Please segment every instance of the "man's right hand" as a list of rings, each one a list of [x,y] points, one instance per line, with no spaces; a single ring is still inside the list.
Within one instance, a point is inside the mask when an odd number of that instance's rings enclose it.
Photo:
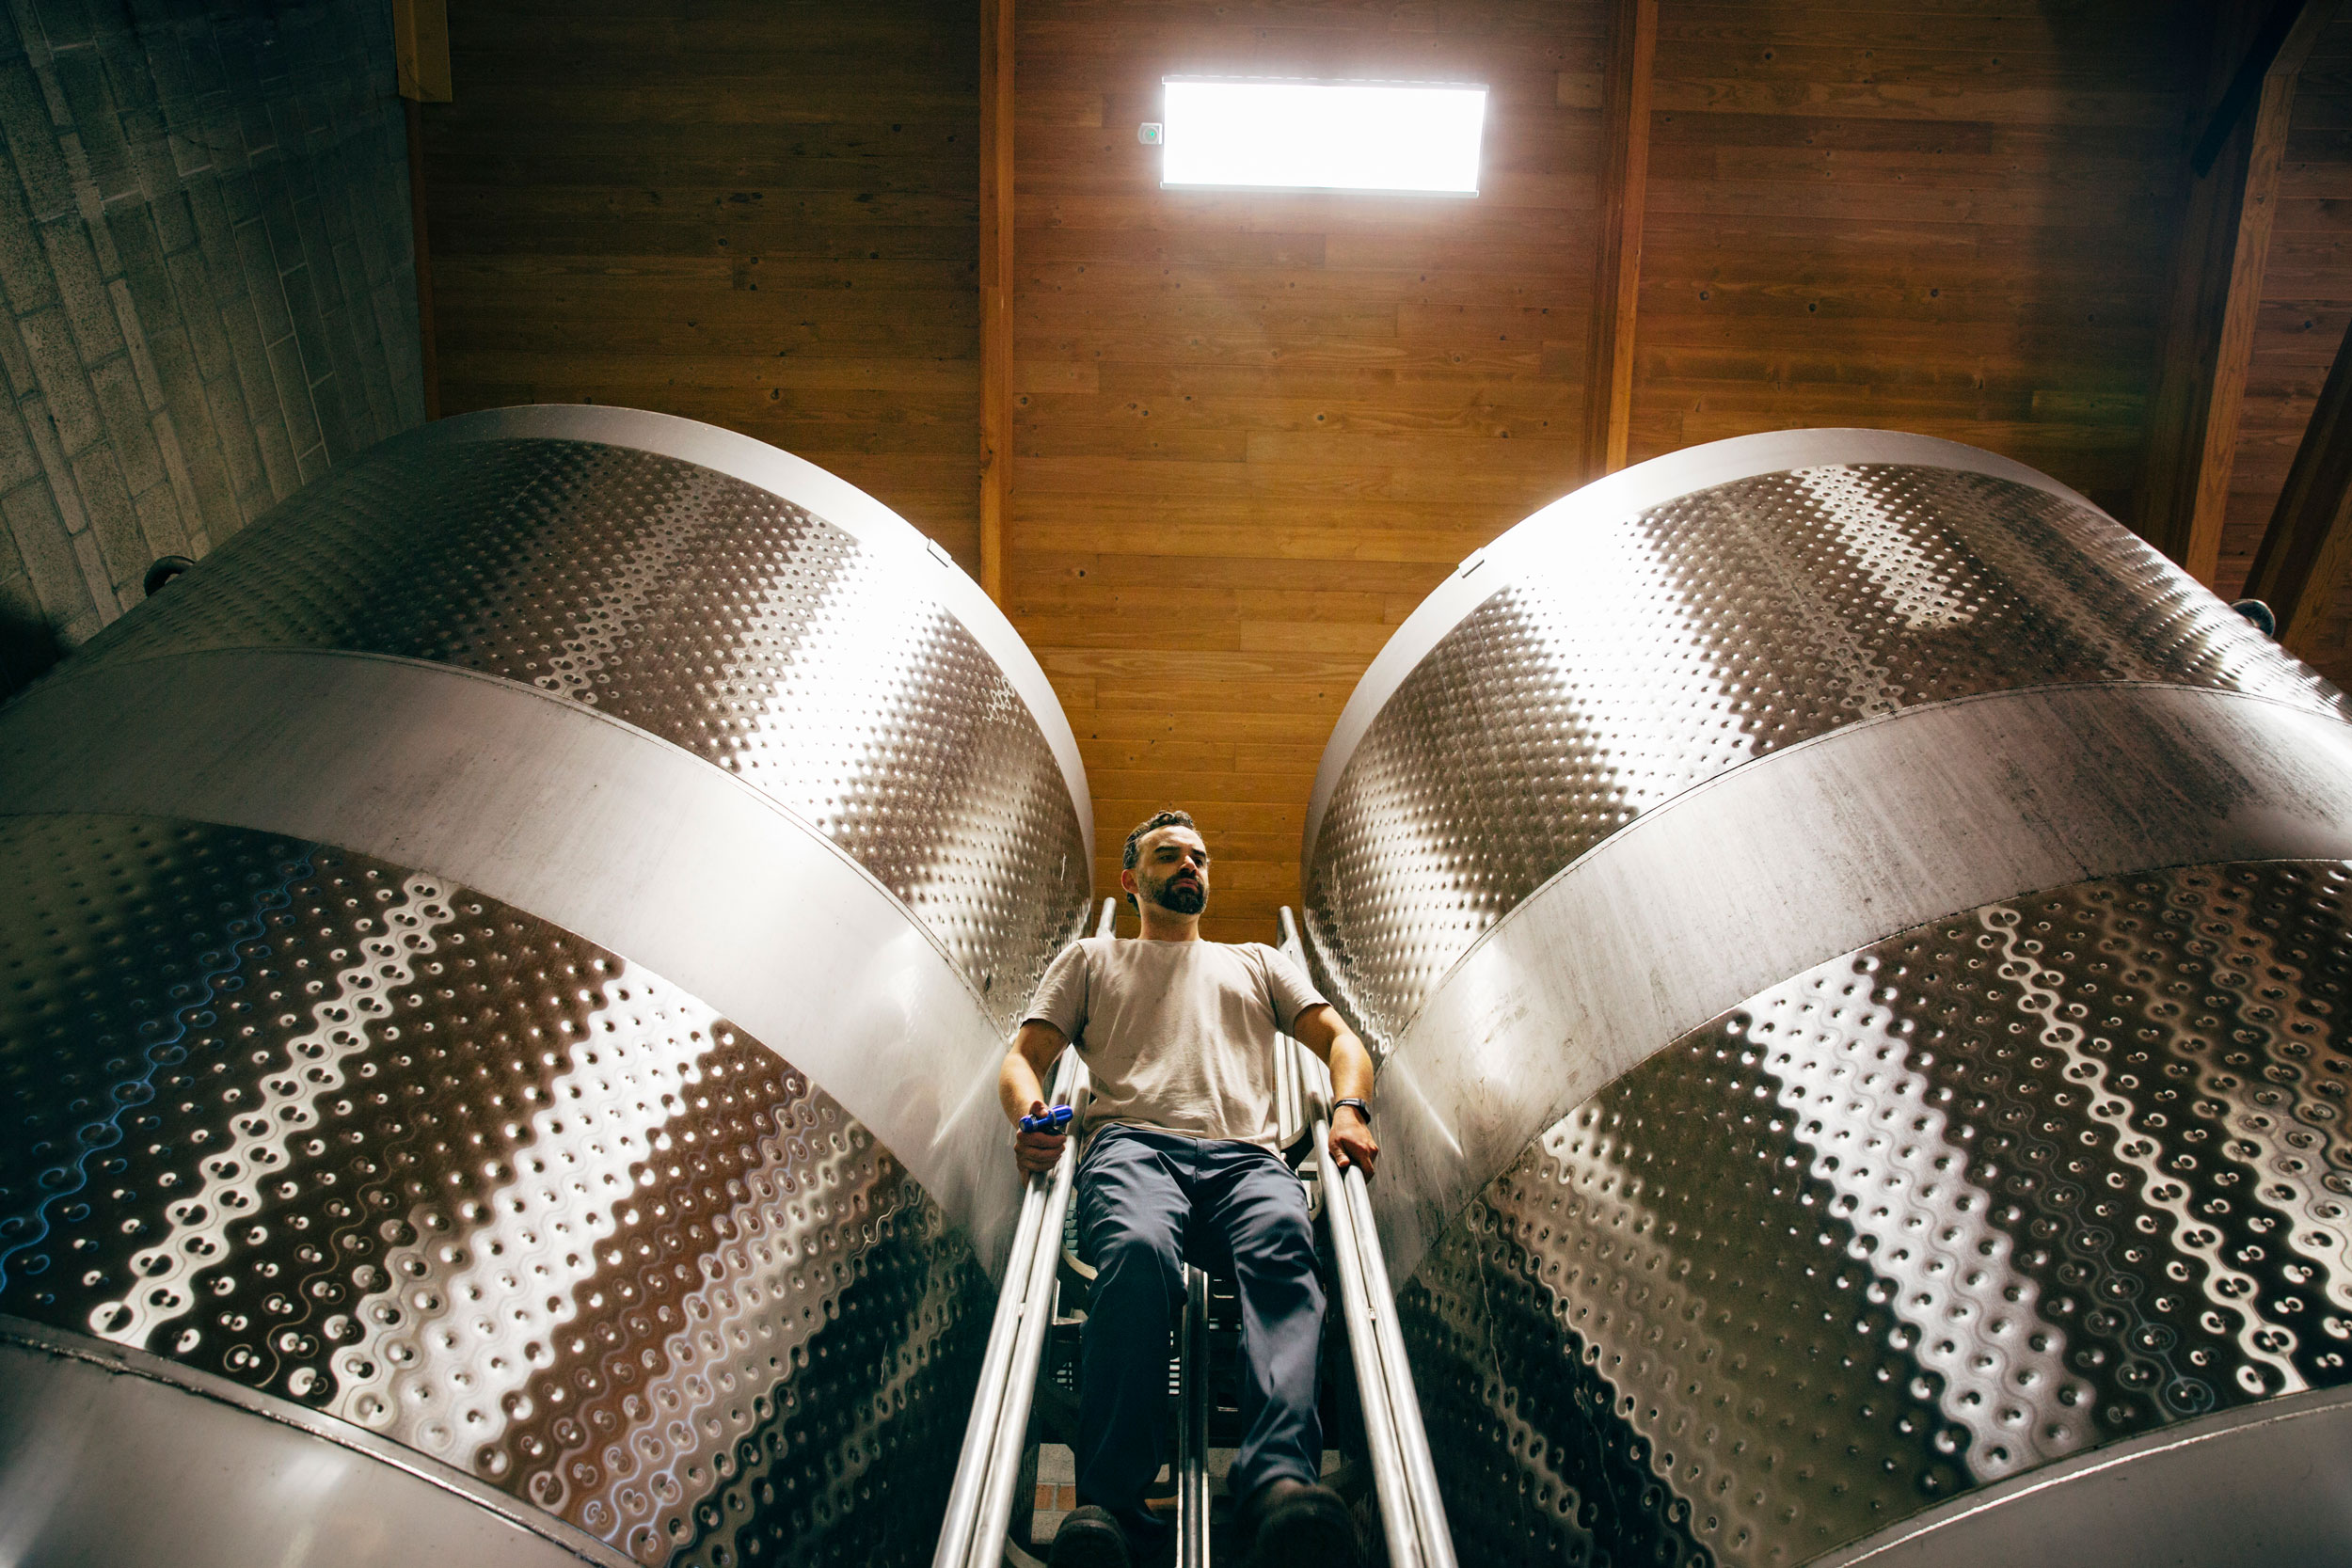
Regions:
[[[1024,1174],[1033,1175],[1050,1170],[1060,1156],[1067,1139],[1067,1133],[1041,1132],[1017,1132],[1014,1148],[1016,1161]],[[1033,1101],[1025,1114],[1029,1117],[1042,1116],[1047,1109],[1042,1101]]]

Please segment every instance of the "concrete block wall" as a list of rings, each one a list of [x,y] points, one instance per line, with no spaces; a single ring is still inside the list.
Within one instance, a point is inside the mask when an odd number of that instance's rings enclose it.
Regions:
[[[8,394],[0,409],[0,698],[140,600],[146,568],[160,554],[200,556],[310,479],[424,416],[403,111],[395,87],[389,6],[379,0],[0,0],[0,377]]]

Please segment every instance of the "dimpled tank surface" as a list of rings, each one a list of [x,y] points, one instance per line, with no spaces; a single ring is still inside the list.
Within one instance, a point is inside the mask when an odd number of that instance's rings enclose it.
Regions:
[[[1375,1191],[1438,1470],[1464,1561],[1840,1564],[1902,1539],[1905,1564],[2031,1560],[1998,1521],[2045,1476],[2086,1508],[2099,1449],[2140,1457],[2168,1431],[2226,1443],[2279,1409],[2336,1411],[2352,1353],[2352,1052],[2341,1021],[2352,973],[2341,694],[2080,497],[1991,453],[1884,432],[1796,432],[1701,448],[1614,477],[1520,526],[1434,595],[1355,696],[1325,763],[1303,863],[1311,966],[1383,1056],[1385,1180]],[[2136,1561],[2168,1551],[2168,1503],[2208,1520],[2240,1509],[2248,1543],[2280,1520],[2340,1541],[2328,1489],[2209,1462],[2232,1503],[2151,1480],[2099,1548]],[[1762,989],[1722,981],[1765,950],[1792,957]],[[1937,811],[1937,780],[1966,775],[1973,794]],[[2125,766],[2139,743],[2196,766]],[[1987,902],[1979,866],[2012,879]]]
[[[1008,1022],[1087,908],[1090,805],[1067,724],[1009,623],[913,527],[828,474],[730,433],[635,411],[545,406],[439,420],[337,469],[209,556],[0,713],[0,1061],[12,1130],[0,1143],[0,1495],[27,1499],[9,1526],[28,1562],[109,1555],[127,1568],[314,1568],[923,1562],[931,1555],[995,1295],[988,1275],[1019,1198],[988,1096]]]

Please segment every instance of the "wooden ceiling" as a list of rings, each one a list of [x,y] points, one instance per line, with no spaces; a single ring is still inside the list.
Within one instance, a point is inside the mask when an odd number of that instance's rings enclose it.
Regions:
[[[1645,0],[1017,0],[1009,356],[988,356],[1011,398],[1001,599],[1054,679],[1087,756],[1107,889],[1126,827],[1163,803],[1193,809],[1219,854],[1213,936],[1258,940],[1296,893],[1296,857],[1312,771],[1339,706],[1392,628],[1460,558],[1593,473],[1586,389],[1620,344],[1632,372],[1620,427],[1633,460],[1760,428],[1853,423],[1926,431],[2029,461],[2136,522],[2152,467],[2177,446],[2154,390],[2186,341],[2173,302],[2180,237],[2200,195],[2185,146],[2224,93],[2245,28],[2206,6],[2137,0],[1708,3],[1659,0],[1628,337],[1596,325],[1615,259],[1626,78],[1610,47]],[[795,451],[866,487],[980,569],[980,23],[977,0],[842,6],[801,0],[471,0],[451,15],[455,102],[423,108],[441,408],[579,399],[658,408],[723,424]],[[1470,200],[1162,192],[1136,125],[1158,118],[1160,78],[1178,71],[1477,80],[1492,87],[1482,195]],[[2254,325],[2217,580],[2226,594],[2243,580],[2352,311],[2352,28],[2319,33],[2294,89],[2266,264],[2237,291]],[[2348,674],[2341,612],[2319,632],[2322,667]]]
[[[971,2],[842,5],[798,0],[467,0],[450,8],[453,102],[421,105],[436,342],[443,414],[523,402],[592,402],[649,408],[719,423],[801,454],[877,495],[976,565],[977,13]]]

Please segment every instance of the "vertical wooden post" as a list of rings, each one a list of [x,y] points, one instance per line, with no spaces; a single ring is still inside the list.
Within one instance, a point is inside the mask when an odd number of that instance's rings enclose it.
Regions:
[[[2246,38],[2248,10],[2224,8],[2221,59],[2240,58],[2196,146],[2207,171],[2197,173],[2175,261],[2164,353],[2135,511],[2139,532],[2208,586],[2217,575],[2242,407],[2297,76],[2320,31],[2336,8],[2334,0],[2283,0],[2262,28]]]
[[[437,348],[428,238],[421,108],[416,99],[404,99],[411,202],[413,263],[419,319],[421,388],[424,418],[428,422],[440,418]]]
[[[396,74],[399,95],[413,102],[452,102],[453,96],[446,0],[392,0]]]
[[[1013,135],[1014,45],[1013,0],[981,0],[979,226],[980,363],[980,479],[979,531],[980,583],[993,601],[1004,602],[1006,523],[1009,508],[1013,416],[1011,309],[1015,223]]]
[[[2278,640],[2298,657],[2311,657],[2337,594],[2352,569],[2352,332],[2347,332],[2338,350],[2269,524],[2256,552],[2244,592],[2269,604],[2276,616]]]
[[[1589,361],[1585,457],[1588,479],[1622,469],[1627,460],[1633,383],[1635,325],[1639,293],[1653,73],[1657,31],[1657,0],[1616,0],[1610,26],[1610,54],[1604,84],[1601,211]]]
[[[396,77],[405,113],[412,223],[413,264],[418,300],[422,402],[427,421],[439,418],[438,378],[428,235],[421,102],[451,103],[453,96],[448,36],[446,0],[392,0]]]

